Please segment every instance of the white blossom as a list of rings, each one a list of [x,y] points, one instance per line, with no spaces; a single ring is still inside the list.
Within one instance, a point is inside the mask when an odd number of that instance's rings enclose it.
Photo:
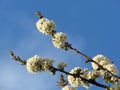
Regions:
[[[64,90],[77,90],[76,87],[69,86],[65,86],[61,89]]]
[[[117,78],[106,72],[103,76],[104,82],[107,83],[113,83],[113,84],[118,81],[118,78]]]
[[[108,65],[106,64],[111,64],[111,60],[110,62],[109,58],[108,58],[103,55],[99,54],[94,57],[93,58],[94,61],[103,66]],[[92,62],[92,65],[93,69],[98,69],[98,65]]]
[[[30,73],[34,73],[39,72],[50,70],[50,69],[53,65],[54,60],[52,60],[48,58],[42,58],[36,55],[35,56],[27,60],[27,64],[26,65],[27,69]]]
[[[105,68],[111,72],[112,73],[116,75],[117,73],[118,75],[118,70],[116,66],[113,64],[108,64],[103,67]]]
[[[84,88],[89,89],[91,85],[85,81],[81,81],[81,84]]]
[[[119,80],[115,77],[111,76],[110,80],[111,79],[112,82],[113,80],[113,83]]]
[[[116,75],[118,73],[118,69],[117,68],[110,60],[110,59],[100,54],[98,55],[97,55],[92,59],[95,61],[99,64],[103,66],[103,67],[111,72],[111,73]],[[106,72],[105,70],[100,70],[102,76],[103,75],[105,78],[105,82],[115,81],[114,80],[116,79],[114,77],[110,76],[111,77],[106,77],[105,73],[106,75],[105,71]],[[93,69],[96,69],[94,70],[98,69],[98,65],[96,65],[96,64],[92,62],[92,65]]]
[[[42,59],[38,56],[36,55],[33,57],[28,59],[26,65],[26,69],[27,67],[28,72],[33,73],[44,71],[41,67],[42,61],[41,63]]]
[[[53,38],[52,36],[53,44],[56,48],[60,48],[65,49],[65,44],[67,37],[65,33],[59,32],[55,34],[54,34]]]
[[[90,85],[87,81],[81,80],[81,78],[80,77],[76,77],[69,75],[68,76],[68,82],[69,82],[71,86],[76,87],[80,86],[81,85],[86,88],[88,89],[90,86]],[[87,79],[84,74],[89,71],[87,70],[89,69],[81,69],[80,67],[76,67],[69,72],[72,74],[79,75],[80,76]]]
[[[49,58],[43,58],[43,64],[45,71],[50,70],[50,69],[53,65],[54,60],[50,60]]]
[[[92,70],[94,71],[89,71],[86,73],[84,75],[86,79],[99,79],[97,78],[101,76],[101,72],[96,70]]]
[[[86,69],[82,69],[81,74],[81,76],[89,80],[90,79],[96,79],[101,76],[102,76],[101,71],[102,70],[95,70],[89,71],[88,68],[84,68]]]
[[[77,77],[74,77],[70,75],[68,75],[67,79],[68,77],[68,82],[69,82],[71,86],[77,87],[81,85],[81,79]],[[80,73],[82,69],[78,67],[76,67],[70,71],[71,74],[75,74]]]
[[[60,70],[65,69],[63,68],[67,67],[67,64],[64,62],[62,62],[58,64],[57,68]]]
[[[48,34],[52,34],[52,31],[54,31],[56,26],[54,22],[54,21],[46,19],[48,18],[43,18],[39,20],[38,20],[36,24],[37,29],[42,33],[47,35]]]

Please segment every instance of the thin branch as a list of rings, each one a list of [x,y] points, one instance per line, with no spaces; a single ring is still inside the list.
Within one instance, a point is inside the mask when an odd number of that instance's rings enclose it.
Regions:
[[[58,85],[62,87],[66,86],[68,83],[68,81],[64,79],[64,77],[61,73],[59,80]]]
[[[44,17],[39,10],[37,13],[36,11],[36,16],[37,16],[41,19]]]
[[[10,51],[10,55],[14,58],[11,58],[14,60],[22,63],[22,65],[26,65],[26,61],[21,59],[19,56],[15,56],[13,51]]]
[[[116,75],[115,75],[108,70],[98,63],[96,61],[92,60],[92,58],[81,52],[75,48],[71,47],[73,46],[67,42],[66,42],[65,46],[70,48],[72,50],[79,54],[83,57],[87,59],[86,63],[87,62],[92,62],[96,64],[97,66],[98,64],[99,69],[105,70],[106,71],[111,75],[117,78],[118,79],[120,79],[120,77],[119,77]],[[38,11],[36,14],[36,16],[40,17],[38,18],[43,18],[43,14],[42,16],[41,12]],[[55,32],[52,33],[52,38],[56,32],[54,29]]]
[[[50,67],[52,68],[56,71],[58,71],[66,74],[67,75],[72,75],[70,76],[81,78],[81,80],[85,81],[89,83],[97,86],[102,88],[106,88],[105,89],[109,87],[110,86],[106,86],[95,81],[96,80],[89,79],[89,80],[82,77],[80,75],[72,74],[63,70],[60,70],[54,67]]]
[[[119,77],[116,75],[115,75],[108,70],[98,63],[92,59],[92,58],[81,52],[75,48],[72,47],[72,45],[66,42],[66,45],[72,50],[79,54],[83,57],[87,59],[87,62],[92,62],[96,64],[96,66],[97,64],[99,68],[106,71],[111,75],[117,78],[118,79],[120,79],[120,77]]]
[[[91,79],[89,80],[86,79],[80,76],[81,75],[72,74],[68,72],[61,69],[56,69],[58,68],[52,67],[51,66],[49,67],[55,71],[58,71],[63,73],[67,75],[72,75],[70,76],[81,78],[81,80],[85,81],[89,83],[97,86],[103,88],[108,88],[108,86],[106,86],[97,82],[96,81]],[[19,56],[15,56],[14,53],[15,52],[10,51],[10,55],[12,56],[14,60],[22,63],[22,65],[26,65],[26,61],[21,59]],[[67,83],[66,82],[66,84],[67,84]]]

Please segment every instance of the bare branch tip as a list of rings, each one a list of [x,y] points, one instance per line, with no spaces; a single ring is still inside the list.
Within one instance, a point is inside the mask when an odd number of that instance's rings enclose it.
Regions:
[[[39,17],[40,19],[44,17],[43,16],[40,11],[37,11],[35,15]]]
[[[19,56],[15,56],[13,51],[10,51],[10,55],[11,55],[13,60],[17,61],[22,63],[22,65],[26,65],[26,61],[21,59]]]
[[[14,52],[12,51],[10,51],[10,55],[13,56],[14,56]]]

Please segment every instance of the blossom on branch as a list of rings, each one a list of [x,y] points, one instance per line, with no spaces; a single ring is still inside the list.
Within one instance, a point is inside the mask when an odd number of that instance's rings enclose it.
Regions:
[[[110,59],[101,54],[99,54],[94,57],[93,58],[94,61],[103,66],[108,65],[106,64],[111,64],[111,61],[109,60]],[[93,69],[97,70],[98,69],[99,69],[98,65],[93,62],[92,61],[92,65]]]
[[[97,79],[101,76],[101,72],[96,70],[92,70],[94,71],[89,71],[85,73],[84,72],[84,77],[87,79],[92,79],[96,80]]]
[[[52,34],[52,33],[55,29],[56,26],[54,22],[55,21],[49,20],[46,18],[42,18],[38,20],[36,24],[37,29],[42,33],[46,35],[48,34]]]
[[[81,85],[84,87],[88,89],[90,87],[90,84],[86,82],[88,82],[81,79],[80,77],[78,77],[78,76],[81,76],[84,77],[85,75],[84,75],[86,73],[87,69],[81,69],[80,67],[76,67],[69,72],[72,74],[76,75],[76,76],[71,76],[71,75],[68,75],[68,81],[72,87],[73,86],[73,87],[77,87]],[[77,76],[77,77],[76,77]]]
[[[46,71],[52,69],[50,67],[54,66],[53,65],[54,60],[52,60],[48,58],[42,58],[37,55],[36,55],[33,57],[28,59],[27,62],[26,67],[28,71],[28,72],[33,73]]]
[[[71,86],[77,87],[81,85],[81,79],[80,78],[69,75],[68,76],[68,82],[69,82]],[[69,72],[72,74],[76,74],[80,73],[82,69],[78,67],[76,67]]]
[[[52,69],[50,67],[54,66],[53,65],[54,60],[50,60],[49,58],[43,58],[43,62],[45,63],[43,63],[45,71]]]
[[[118,70],[116,66],[111,62],[109,58],[108,58],[103,55],[100,54],[96,55],[94,58],[93,56],[93,60],[108,70],[112,73],[116,75],[118,72]],[[92,61],[92,65],[93,69],[97,70],[98,68],[99,70],[99,66],[93,62]]]
[[[55,34],[54,35],[52,38],[53,42],[53,45],[57,48],[59,48],[66,49],[65,45],[67,37],[68,36],[64,33],[62,32],[58,32]]]
[[[67,68],[67,64],[64,62],[62,62],[58,64],[57,68],[60,70],[63,70],[66,66]]]
[[[105,68],[111,72],[112,73],[116,75],[118,74],[118,70],[116,66],[115,65],[111,63],[112,64],[105,65],[104,68]]]
[[[28,72],[32,73],[41,72],[45,70],[41,67],[42,63],[42,58],[41,58],[37,55],[36,55],[32,57],[27,60],[26,67],[28,71]]]
[[[117,75],[118,74],[118,70],[116,66],[111,62],[109,58],[108,58],[103,55],[100,54],[96,55],[94,58],[93,56],[93,60],[102,66],[104,66],[102,67],[106,69],[106,70],[102,69],[96,64],[93,62],[92,61],[92,65],[93,69],[100,71],[101,76],[103,76],[103,79],[105,83],[116,83],[114,82],[118,81],[118,79],[106,71],[107,70],[112,73],[112,74]]]

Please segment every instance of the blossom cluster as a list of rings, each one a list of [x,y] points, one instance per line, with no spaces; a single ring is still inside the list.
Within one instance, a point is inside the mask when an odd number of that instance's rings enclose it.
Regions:
[[[91,84],[86,80],[93,80],[97,81],[99,77],[103,77],[105,82],[113,82],[114,84],[114,86],[113,86],[108,89],[105,90],[119,90],[120,88],[120,81],[119,81],[114,77],[112,76],[104,70],[98,68],[100,67],[92,62],[92,65],[94,70],[91,71],[86,68],[82,69],[83,68],[77,67],[73,68],[69,73],[67,77],[68,81],[71,86],[67,86],[67,85],[62,88],[62,90],[77,90],[75,89],[79,86],[82,86],[86,88],[87,89],[91,87]],[[49,70],[53,75],[55,72],[52,67],[53,67],[53,64],[54,60],[47,58],[41,58],[40,56],[36,55],[28,59],[26,63],[26,67],[28,71],[28,72],[33,73],[48,71]],[[108,69],[111,73],[116,74],[118,73],[118,71],[114,64],[106,57],[102,55],[97,55],[92,59],[94,60],[105,68],[106,66],[107,68],[105,69]],[[61,71],[64,70],[65,67],[67,67],[67,64],[63,62],[62,62],[58,64],[57,69]]]
[[[69,72],[75,76],[68,75],[68,82],[69,82],[71,86],[76,87],[80,86],[81,85],[86,88],[88,88],[86,89],[90,88],[91,85],[86,81],[81,79],[79,76],[80,76],[87,79],[96,79],[96,76],[99,76],[98,73],[93,72],[95,71],[91,72],[87,69],[83,69],[79,67],[76,67]]]
[[[28,59],[26,63],[26,67],[29,73],[30,72],[31,73],[44,72],[49,70],[51,73],[52,74],[56,73],[55,72],[53,69],[53,64],[55,61],[51,59],[47,58],[41,58],[40,56],[36,55]],[[58,70],[63,70],[66,66],[67,68],[67,64],[64,62],[60,62],[57,67]]]
[[[92,66],[94,70],[91,71],[87,69],[88,68],[83,69],[79,67],[76,67],[69,72],[74,75],[68,75],[68,81],[71,86],[76,87],[80,86],[81,85],[86,88],[88,89],[91,85],[92,84],[90,84],[84,80],[83,81],[80,77],[84,78],[88,80],[93,80],[98,81],[96,80],[100,77],[103,77],[104,82],[111,83],[116,83],[116,81],[118,82],[117,78],[111,75],[106,71],[98,68],[100,67],[96,64],[92,62]],[[102,54],[96,56],[92,59],[94,60],[99,64],[101,65],[112,73],[115,74],[119,73],[118,72],[118,70],[115,66],[110,60],[111,59],[109,59],[103,55],[100,55]],[[110,90],[119,90],[120,88],[120,84],[117,83],[115,86],[110,88]]]
[[[67,68],[67,64],[64,62],[60,62],[57,66],[58,69],[61,70],[63,70],[66,66]]]
[[[54,60],[52,60],[48,58],[41,58],[40,56],[36,55],[32,57],[27,60],[26,67],[28,71],[28,72],[33,73],[46,71],[50,69],[51,66],[52,68]]]
[[[54,22],[55,21],[49,20],[46,18],[41,18],[43,19],[38,20],[36,24],[37,29],[42,33],[46,35],[48,34],[52,34],[52,33],[55,29],[56,26]]]
[[[94,58],[93,56],[93,60],[105,68],[108,69],[111,73],[116,74],[118,73],[118,71],[114,64],[112,63],[110,59],[101,54],[96,55]],[[99,69],[99,66],[94,63],[92,63],[93,70],[94,68],[95,70]]]
[[[56,48],[60,48],[66,50],[68,49],[65,44],[66,43],[67,35],[66,34],[62,32],[57,32],[57,34],[55,30],[56,26],[55,22],[46,18],[42,18],[38,20],[36,24],[37,29],[42,33],[46,35],[50,34],[52,37],[53,44]]]
[[[65,48],[65,44],[67,37],[65,33],[59,32],[55,34],[52,39],[53,40],[53,44],[56,48],[60,48],[64,49]]]
[[[113,64],[109,58],[104,56],[105,55],[99,54],[97,55],[94,57],[93,56],[93,60],[99,64],[100,65],[104,67],[102,68],[104,68],[112,73],[112,74],[117,75],[118,74],[118,70],[116,66]],[[104,70],[101,69],[101,67],[100,69],[98,65],[92,62],[92,66],[94,70],[99,70],[104,79],[104,81],[108,83],[109,82],[114,83],[117,79],[108,73]]]

